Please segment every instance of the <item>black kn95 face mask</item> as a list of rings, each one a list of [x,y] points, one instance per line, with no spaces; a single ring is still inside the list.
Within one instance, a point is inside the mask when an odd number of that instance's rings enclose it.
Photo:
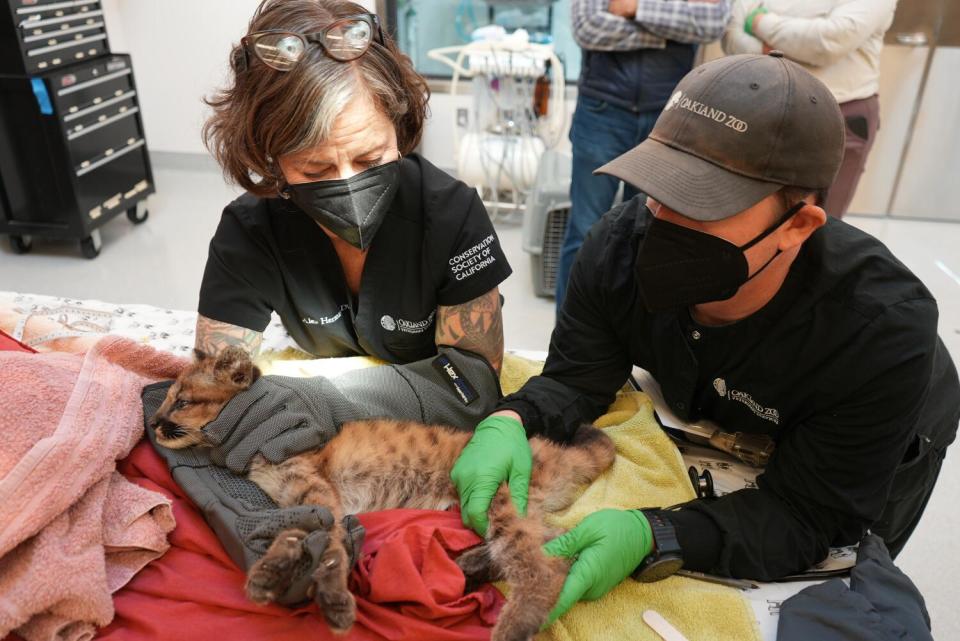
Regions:
[[[759,274],[780,254],[779,250],[758,270],[750,276],[748,262],[744,252],[767,237],[801,209],[806,203],[802,201],[792,207],[771,226],[746,244],[739,246],[716,236],[657,218],[653,219],[639,248],[635,265],[635,272],[645,307],[652,312],[666,311],[697,304],[729,299],[748,281]]]
[[[368,249],[375,234],[383,222],[396,194],[399,182],[399,161],[392,161],[372,168],[345,179],[326,180],[288,185],[283,194],[315,221],[358,249],[364,250]]]

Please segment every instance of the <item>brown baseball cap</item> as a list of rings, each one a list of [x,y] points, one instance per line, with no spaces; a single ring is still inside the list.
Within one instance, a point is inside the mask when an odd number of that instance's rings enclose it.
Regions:
[[[803,68],[775,50],[768,55],[737,55],[715,60],[693,69],[678,83],[649,136],[640,145],[596,170],[625,181],[680,214],[701,221],[721,220],[748,208],[786,185],[816,190],[830,188],[839,169],[844,149],[844,121],[836,100],[824,84]]]

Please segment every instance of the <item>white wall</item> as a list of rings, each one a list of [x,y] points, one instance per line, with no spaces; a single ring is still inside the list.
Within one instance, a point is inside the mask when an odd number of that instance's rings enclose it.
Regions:
[[[231,47],[246,31],[247,23],[260,0],[102,0],[112,51],[132,54],[149,146],[152,151],[206,154],[199,132],[209,111],[201,99],[226,82],[228,69],[227,57]],[[431,100],[431,117],[426,124],[422,147],[423,154],[440,167],[451,169],[456,166],[451,142],[454,134],[453,114],[458,106],[470,107],[471,97],[436,93]],[[372,10],[376,0],[361,0],[361,4]],[[564,135],[560,147],[568,150],[569,144]],[[574,100],[567,100],[568,111],[573,110]]]
[[[224,83],[228,69],[227,57],[231,47],[246,31],[247,23],[260,0],[102,0],[112,51],[132,54],[149,147],[155,151],[189,153],[206,153],[200,137],[200,129],[208,111],[201,99]],[[375,0],[361,0],[360,4],[372,9]]]

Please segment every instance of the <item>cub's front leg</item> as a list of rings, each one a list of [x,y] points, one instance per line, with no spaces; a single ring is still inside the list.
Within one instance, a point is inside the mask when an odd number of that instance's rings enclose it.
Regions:
[[[274,540],[263,557],[254,564],[248,572],[245,590],[250,601],[263,605],[279,600],[288,590],[306,563],[312,559],[305,549],[304,543],[309,533],[301,529],[290,529],[281,532]]]
[[[289,529],[282,532],[276,537],[262,558],[251,567],[247,575],[246,594],[252,602],[264,604],[281,601],[285,595],[300,582],[307,583],[306,594],[318,604],[332,630],[337,633],[347,632],[353,625],[356,615],[356,602],[348,588],[349,573],[351,569],[350,558],[344,543],[345,532],[341,523],[337,523],[329,532],[323,531],[307,532],[301,529]],[[303,594],[304,587],[301,583],[294,593]],[[311,575],[308,570],[315,566]]]
[[[323,554],[313,574],[313,598],[323,612],[328,624],[335,633],[346,633],[352,626],[356,617],[356,604],[353,595],[349,592],[348,583],[349,574],[351,570],[350,557],[344,544],[345,532],[339,520],[332,529],[330,542]]]

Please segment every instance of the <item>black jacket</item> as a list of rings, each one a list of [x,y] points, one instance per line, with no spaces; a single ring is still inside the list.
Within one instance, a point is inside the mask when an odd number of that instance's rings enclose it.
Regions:
[[[836,578],[806,588],[781,604],[776,641],[883,641],[933,641],[930,629],[930,618],[923,598],[915,584],[894,565],[882,539],[872,534],[865,537],[859,544],[856,566],[850,571],[849,586],[842,579]]]
[[[726,430],[772,434],[777,448],[756,489],[744,489],[715,500],[694,500],[667,514],[676,525],[687,568],[766,580],[799,571],[823,559],[830,545],[855,543],[884,510],[898,466],[930,447],[944,448],[953,440],[960,414],[960,390],[955,369],[937,333],[938,308],[928,289],[876,239],[834,218],[805,243],[780,291],[764,308],[744,320],[725,327],[698,327],[686,312],[648,313],[642,304],[633,270],[637,249],[651,216],[641,195],[607,213],[588,235],[572,271],[567,296],[553,333],[544,372],[500,404],[521,414],[528,432],[564,441],[582,422],[590,422],[605,410],[636,364],[651,372],[661,386],[665,399],[682,419],[710,419]]]

